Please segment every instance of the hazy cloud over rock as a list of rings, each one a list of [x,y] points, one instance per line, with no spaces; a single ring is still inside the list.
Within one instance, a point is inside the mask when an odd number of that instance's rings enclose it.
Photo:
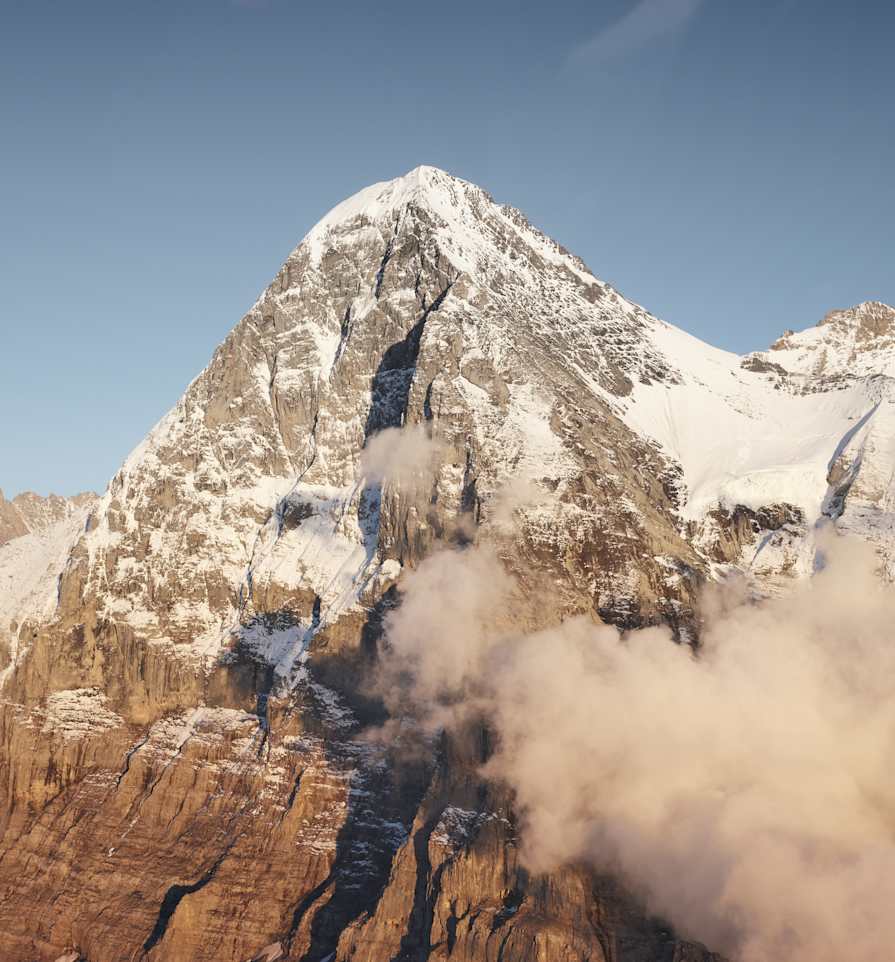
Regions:
[[[478,713],[499,738],[486,772],[512,785],[523,816],[523,856],[536,872],[581,859],[617,873],[681,931],[746,962],[783,958],[796,962],[871,962],[886,955],[895,935],[895,843],[892,830],[895,709],[890,690],[895,667],[895,591],[875,576],[876,557],[869,546],[833,536],[824,542],[824,562],[811,580],[784,597],[753,604],[741,593],[714,589],[698,655],[660,627],[625,633],[580,617],[548,631],[527,634],[510,628],[515,591],[498,558],[485,548],[443,552],[424,562],[404,584],[403,604],[389,619],[390,660],[412,684],[408,693],[424,725],[442,725]]]

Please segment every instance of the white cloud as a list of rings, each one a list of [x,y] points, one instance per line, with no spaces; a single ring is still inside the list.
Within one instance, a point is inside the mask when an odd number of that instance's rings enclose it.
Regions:
[[[756,603],[720,588],[703,610],[705,621],[698,656],[660,627],[626,633],[581,617],[536,633],[526,633],[526,604],[543,611],[550,604],[515,583],[495,554],[482,546],[430,555],[402,584],[402,604],[388,616],[383,690],[393,710],[409,709],[430,730],[484,716],[496,742],[486,773],[512,786],[521,818],[521,855],[532,872],[582,860],[619,875],[680,932],[742,962],[872,962],[889,957],[895,937],[895,780],[895,703],[890,692],[895,671],[895,589],[876,578],[877,557],[867,545],[833,536],[829,529],[819,534],[827,564],[786,596]]]
[[[696,15],[705,0],[639,0],[625,15],[574,49],[569,58],[569,65],[593,65],[621,59],[657,41],[680,28]]]
[[[392,482],[407,488],[430,486],[445,453],[444,449],[440,442],[430,437],[423,425],[410,425],[403,428],[387,428],[380,431],[368,440],[362,454],[361,463],[361,474],[372,482]]]

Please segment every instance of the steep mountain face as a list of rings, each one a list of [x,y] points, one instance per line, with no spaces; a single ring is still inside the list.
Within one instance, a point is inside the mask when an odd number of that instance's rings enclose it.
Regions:
[[[27,521],[7,522],[0,574],[14,589],[0,608],[6,647],[0,719],[0,951],[8,960],[314,960],[451,959],[703,962],[711,953],[677,938],[612,881],[578,865],[533,878],[519,861],[512,797],[480,776],[488,735],[473,725],[413,755],[362,737],[385,709],[368,687],[381,644],[381,624],[404,574],[437,548],[474,542],[492,546],[527,594],[550,601],[518,607],[526,627],[546,626],[577,612],[625,626],[667,621],[686,639],[696,630],[698,586],[732,565],[752,574],[756,591],[771,591],[810,567],[813,525],[825,516],[875,542],[889,565],[889,478],[895,465],[889,400],[891,307],[864,304],[746,359],[715,350],[658,320],[591,275],[585,265],[479,189],[433,168],[421,168],[341,203],[309,233],[174,408],[129,457],[96,504],[84,502],[46,529],[39,551]],[[418,447],[438,456],[421,470]]]

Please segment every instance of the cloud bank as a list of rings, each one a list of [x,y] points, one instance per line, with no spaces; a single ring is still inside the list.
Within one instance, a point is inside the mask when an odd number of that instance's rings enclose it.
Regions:
[[[891,691],[895,670],[895,595],[877,579],[872,549],[833,536],[816,576],[785,598],[754,604],[718,589],[705,602],[706,621],[699,656],[658,627],[626,634],[582,618],[531,635],[514,628],[519,590],[494,554],[485,548],[445,551],[426,560],[404,583],[402,605],[389,616],[385,667],[395,710],[410,711],[430,730],[478,714],[497,734],[497,748],[484,773],[512,785],[522,817],[522,856],[534,872],[579,860],[621,875],[630,887],[688,938],[699,940],[741,962],[874,962],[888,956],[895,938],[895,702]]]

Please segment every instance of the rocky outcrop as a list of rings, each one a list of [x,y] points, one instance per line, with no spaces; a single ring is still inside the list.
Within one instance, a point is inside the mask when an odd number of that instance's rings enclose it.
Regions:
[[[37,635],[36,625],[52,622],[59,599],[58,587],[60,575],[74,543],[83,529],[88,512],[97,499],[95,495],[87,494],[68,499],[51,496],[45,499],[35,495],[19,495],[11,503],[0,496],[0,517],[5,517],[8,539],[0,544],[0,687],[8,680],[19,651],[19,639]],[[35,622],[31,628],[25,627],[28,622]]]
[[[28,528],[20,512],[13,503],[5,499],[0,489],[0,544],[4,544],[13,539],[28,533]]]
[[[800,510],[792,505],[782,504],[773,504],[755,510],[739,504],[730,509],[722,505],[707,514],[704,533],[693,534],[709,557],[716,562],[727,564],[736,564],[748,559],[748,554],[755,551],[773,533],[784,531],[798,534],[804,531],[805,520]]]

